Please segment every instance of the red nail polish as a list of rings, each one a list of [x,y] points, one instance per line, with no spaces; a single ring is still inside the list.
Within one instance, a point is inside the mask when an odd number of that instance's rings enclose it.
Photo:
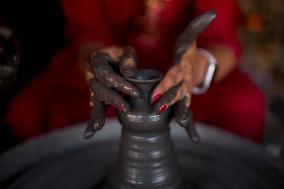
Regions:
[[[154,104],[160,99],[161,95],[161,93],[157,93],[159,94],[154,95],[151,100],[151,104],[153,105]]]
[[[160,106],[157,112],[157,114],[161,114],[163,112],[167,109],[167,105],[165,104],[164,104]]]
[[[124,104],[119,104],[118,107],[121,112],[126,112],[126,109]]]

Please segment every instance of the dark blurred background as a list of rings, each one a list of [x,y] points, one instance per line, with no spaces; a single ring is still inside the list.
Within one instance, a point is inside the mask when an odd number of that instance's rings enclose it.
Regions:
[[[278,155],[283,151],[281,146],[284,146],[284,67],[284,0],[278,0],[269,1],[261,0],[252,0],[254,1],[238,0],[244,17],[244,24],[240,29],[239,33],[243,48],[242,65],[243,68],[251,77],[262,90],[264,92],[266,99],[266,119],[264,137],[264,141],[267,148],[271,153]]]
[[[242,43],[243,49],[242,65],[244,70],[248,72],[251,77],[261,88],[265,94],[266,98],[266,121],[264,139],[267,149],[276,155],[281,153],[282,146],[284,146],[284,52],[284,0],[278,0],[268,1],[264,0],[239,0],[244,22],[239,31],[239,35]],[[0,14],[7,19],[14,30],[20,44],[21,54],[20,64],[18,77],[16,83],[5,95],[1,97],[0,116],[3,117],[6,107],[10,100],[24,85],[43,71],[51,58],[64,43],[64,18],[58,1],[54,0],[43,1],[27,0],[9,0],[0,3]],[[6,149],[17,143],[8,127],[3,122],[0,127],[0,145],[2,150]]]

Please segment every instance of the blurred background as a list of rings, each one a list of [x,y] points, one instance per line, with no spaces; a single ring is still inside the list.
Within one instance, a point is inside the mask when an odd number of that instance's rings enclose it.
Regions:
[[[279,156],[283,151],[281,150],[284,145],[284,46],[284,0],[249,0],[238,0],[243,16],[243,23],[239,30],[239,34],[243,48],[242,67],[263,91],[266,97],[266,118],[264,138],[265,147],[273,154]],[[33,78],[42,73],[51,58],[64,43],[64,19],[60,8],[59,1],[53,0],[45,1],[25,0],[27,1],[13,0],[0,3],[0,16],[8,20],[9,24],[14,31],[20,44],[21,54],[17,80],[9,91],[1,95],[0,118],[3,118],[7,105],[15,94],[28,82]],[[18,143],[8,127],[3,122],[0,127],[0,150],[3,151]]]
[[[243,49],[242,66],[256,84],[261,88],[265,95],[266,99],[266,121],[265,126],[264,139],[267,148],[277,154],[281,151],[279,147],[284,145],[284,34],[284,1],[282,0],[267,1],[263,0],[252,0],[254,1],[238,0],[244,17],[244,21],[243,25],[240,29],[239,34],[242,44]]]

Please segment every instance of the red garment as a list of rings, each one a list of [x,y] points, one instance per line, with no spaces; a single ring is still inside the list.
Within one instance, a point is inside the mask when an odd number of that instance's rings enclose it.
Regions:
[[[239,10],[235,0],[164,0],[165,4],[164,9],[159,9],[156,15],[160,14],[160,18],[145,22],[145,2],[141,0],[61,0],[66,19],[66,34],[69,44],[57,54],[44,74],[30,83],[12,102],[7,112],[6,119],[20,138],[26,139],[54,129],[87,120],[89,116],[89,94],[87,85],[82,74],[78,68],[76,54],[78,49],[82,44],[92,41],[100,42],[105,45],[118,44],[125,44],[133,46],[137,51],[139,62],[139,67],[154,68],[165,71],[171,66],[173,49],[176,39],[193,17],[209,10],[216,10],[217,18],[211,26],[203,33],[198,42],[199,46],[204,48],[214,44],[220,44],[232,48],[238,58],[240,54],[240,46],[235,32],[239,22]],[[263,124],[264,101],[261,93],[237,67],[234,72],[218,85],[214,84],[209,92],[204,95],[194,96],[192,106],[195,120],[213,124],[254,140],[260,141]],[[152,23],[157,23],[157,29]]]

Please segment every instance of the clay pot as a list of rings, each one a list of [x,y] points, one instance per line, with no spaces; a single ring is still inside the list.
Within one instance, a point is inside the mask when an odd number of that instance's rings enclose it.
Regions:
[[[171,118],[170,113],[170,109],[159,115],[155,115],[152,110],[152,106],[150,103],[150,96],[153,89],[159,82],[162,78],[162,74],[158,71],[150,69],[138,70],[134,78],[126,78],[130,81],[140,90],[141,94],[140,98],[129,100],[131,108],[130,113],[126,114],[118,112],[118,118],[122,126],[122,133],[117,160],[109,180],[107,188],[122,188],[133,189],[145,188],[149,189],[153,188],[157,189],[161,188],[166,189],[170,189],[179,188],[182,180],[182,176],[180,167],[169,132],[169,123]]]

